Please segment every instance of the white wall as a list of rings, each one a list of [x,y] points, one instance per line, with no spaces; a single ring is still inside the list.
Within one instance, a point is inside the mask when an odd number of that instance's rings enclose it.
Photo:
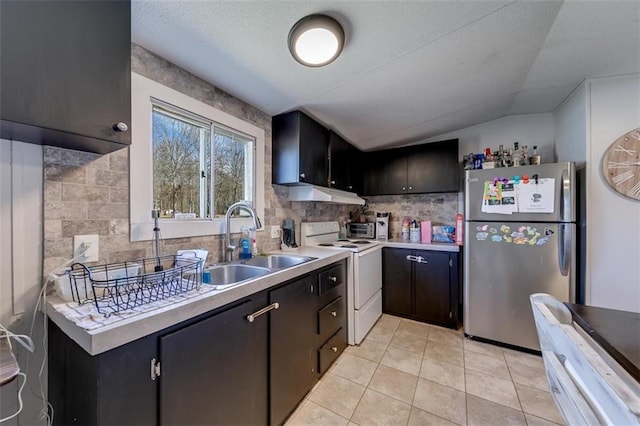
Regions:
[[[587,255],[587,267],[588,303],[592,305],[628,311],[640,312],[640,202],[631,200],[615,193],[605,186],[600,170],[603,153],[613,141],[628,131],[640,126],[640,73],[632,76],[586,80],[588,121],[586,150],[587,158],[587,216],[588,220],[587,235],[588,242]]]
[[[513,147],[515,141],[519,141],[521,146],[527,145],[531,151],[533,145],[538,145],[538,152],[542,157],[542,162],[554,162],[554,140],[553,117],[551,113],[535,114],[512,115],[458,130],[427,139],[421,142],[431,142],[455,138],[459,138],[459,157],[461,161],[465,154],[483,152],[488,147],[495,151],[501,144],[506,149]]]
[[[555,154],[558,162],[570,161],[574,161],[578,163],[584,163],[587,159],[586,147],[587,133],[587,97],[585,84],[581,84],[554,114],[554,124]]]
[[[6,140],[0,140],[0,322],[14,333],[28,334],[31,324],[32,315],[42,284],[43,228],[43,158],[41,146]],[[42,344],[43,318],[42,314],[37,314],[32,338],[36,344],[36,352],[29,356],[27,385],[22,392],[24,408],[20,416],[2,424],[37,424],[42,405],[33,392],[39,392],[38,373],[45,356]],[[13,414],[17,407],[17,393],[19,384],[18,379],[0,388],[0,419]],[[27,351],[17,344],[13,344],[20,368],[24,373],[27,369]],[[43,377],[45,384],[47,378],[45,369]]]

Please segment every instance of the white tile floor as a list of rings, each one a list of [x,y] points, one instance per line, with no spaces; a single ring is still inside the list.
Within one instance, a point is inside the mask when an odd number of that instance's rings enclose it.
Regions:
[[[384,314],[360,346],[349,347],[308,395],[288,421],[286,425],[453,425],[550,425],[563,422],[548,390],[543,365],[540,357],[466,339],[461,332],[390,316]]]

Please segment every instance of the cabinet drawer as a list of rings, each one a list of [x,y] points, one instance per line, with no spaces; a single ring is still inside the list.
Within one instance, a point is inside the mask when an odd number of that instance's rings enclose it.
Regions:
[[[319,366],[319,374],[324,374],[347,346],[346,342],[345,329],[343,327],[318,350]]]
[[[319,273],[319,295],[321,296],[341,284],[345,281],[345,269],[344,264],[341,263],[330,268],[324,271]]]
[[[344,325],[344,317],[345,309],[343,297],[340,297],[318,311],[318,333],[320,336],[320,341],[325,341],[330,336],[336,332],[340,327]]]

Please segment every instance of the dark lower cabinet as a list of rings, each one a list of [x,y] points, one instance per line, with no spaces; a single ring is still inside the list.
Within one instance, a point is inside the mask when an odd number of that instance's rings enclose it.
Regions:
[[[179,330],[160,337],[159,352],[161,363],[159,412],[161,425],[257,425],[266,423],[268,408],[267,390],[268,368],[266,357],[268,345],[267,316],[256,317],[252,323],[245,319],[261,304],[251,299],[243,303]]]
[[[460,294],[459,253],[423,250],[416,250],[384,247],[383,252],[383,312],[454,328],[457,328],[460,322]]]
[[[452,284],[450,278],[450,272],[452,268],[449,263],[450,258],[450,254],[446,252],[422,251],[415,251],[416,255],[423,260],[420,263],[412,262],[414,269],[414,296],[415,300],[414,315],[417,319],[424,321],[438,323],[449,323],[453,315],[454,301],[451,296]]]
[[[270,425],[282,425],[321,377],[347,346],[346,328],[346,262],[342,261],[328,266],[316,272],[290,282],[269,292],[269,303],[278,303],[279,308],[270,312],[270,383],[269,387],[270,407]]]
[[[317,275],[311,274],[268,293],[271,303],[279,303],[279,308],[271,312],[270,327],[270,369],[273,379],[270,383],[271,406],[270,421],[272,425],[282,424],[317,381],[317,357],[315,345],[317,306],[317,297],[315,293],[316,279]]]
[[[286,420],[346,346],[346,261],[341,261],[269,290],[263,291],[98,355],[91,356],[49,320],[49,398],[55,410],[55,424],[104,425],[280,425]]]
[[[383,302],[383,312],[407,317],[412,315],[413,297],[412,268],[412,263],[406,260],[407,251],[403,250],[387,248],[383,248],[382,262],[383,280],[382,294]]]
[[[157,408],[158,404],[158,393],[157,382],[150,380],[150,361],[157,357],[157,340],[153,337],[146,337],[92,357],[51,321],[48,321],[48,398],[55,411],[54,421],[56,425],[151,425],[158,424]]]

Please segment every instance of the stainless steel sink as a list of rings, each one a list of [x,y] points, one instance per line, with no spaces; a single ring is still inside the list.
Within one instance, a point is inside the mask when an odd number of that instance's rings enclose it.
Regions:
[[[245,265],[249,265],[267,268],[273,270],[277,270],[291,267],[317,259],[313,257],[290,255],[271,254],[273,255],[260,256],[254,257],[243,262]]]
[[[263,276],[272,272],[270,269],[262,267],[243,264],[227,264],[223,265],[214,266],[204,269],[210,273],[210,284],[214,286],[217,289],[223,289],[240,284],[244,281]]]

